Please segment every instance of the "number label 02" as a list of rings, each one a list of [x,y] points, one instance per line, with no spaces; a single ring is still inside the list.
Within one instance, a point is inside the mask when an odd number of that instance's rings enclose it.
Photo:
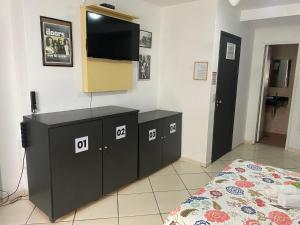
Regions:
[[[156,139],[156,129],[151,129],[153,130],[149,130],[149,141],[152,141]]]
[[[75,152],[76,154],[86,151],[90,150],[89,149],[88,136],[84,137],[78,138],[75,139]]]
[[[116,140],[122,139],[126,137],[126,125],[121,126],[117,127],[116,128]]]
[[[176,131],[176,123],[172,123],[171,125],[170,123],[170,134],[177,132]]]

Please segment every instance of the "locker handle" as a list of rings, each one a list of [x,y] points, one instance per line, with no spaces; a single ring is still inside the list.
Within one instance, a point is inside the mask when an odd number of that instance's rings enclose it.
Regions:
[[[102,151],[102,147],[100,147],[99,150]]]
[[[106,146],[104,146],[104,150],[107,150],[109,148]]]

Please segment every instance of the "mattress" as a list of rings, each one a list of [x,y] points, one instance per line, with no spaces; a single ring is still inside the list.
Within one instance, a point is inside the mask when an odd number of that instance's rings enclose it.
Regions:
[[[165,225],[213,225],[217,224],[236,225],[283,225],[300,224],[300,209],[291,209],[285,208],[279,205],[275,197],[270,194],[272,185],[289,185],[296,181],[300,181],[300,174],[282,169],[243,160],[236,160],[221,172],[207,185],[199,190],[192,196],[171,212],[166,220]]]

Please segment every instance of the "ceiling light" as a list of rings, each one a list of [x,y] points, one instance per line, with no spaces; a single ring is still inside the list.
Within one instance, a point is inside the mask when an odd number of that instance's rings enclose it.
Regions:
[[[229,0],[230,4],[235,7],[236,6],[240,3],[240,0]]]

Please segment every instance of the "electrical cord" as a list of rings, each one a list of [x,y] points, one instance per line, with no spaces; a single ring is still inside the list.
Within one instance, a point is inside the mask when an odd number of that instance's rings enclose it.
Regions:
[[[23,175],[25,164],[25,157],[26,155],[24,151],[24,153],[22,163],[22,168],[21,172],[16,189],[10,194],[9,193],[9,192],[2,190],[0,190],[0,192],[5,193],[7,196],[3,198],[0,199],[1,204],[0,202],[0,208],[1,207],[3,207],[14,203],[18,201],[23,197],[25,196],[19,196],[15,198],[10,201],[9,202],[9,198],[17,192],[20,186]]]
[[[90,108],[92,108],[93,97],[93,93],[91,91],[90,100]]]

